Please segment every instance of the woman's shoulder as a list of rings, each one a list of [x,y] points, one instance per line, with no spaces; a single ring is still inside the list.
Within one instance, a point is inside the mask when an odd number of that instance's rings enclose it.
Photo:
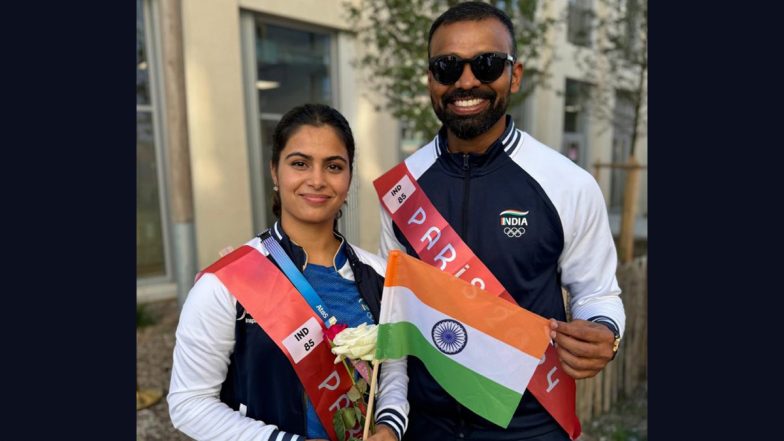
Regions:
[[[255,236],[243,245],[248,246],[255,249],[264,255],[268,255],[269,253],[262,242],[259,236]]]
[[[188,295],[188,298],[193,298],[192,303],[204,303],[211,304],[210,308],[216,305],[235,305],[236,301],[233,296],[217,276],[210,271],[224,259],[229,259],[228,254],[244,246],[254,249],[264,255],[269,254],[257,236],[236,248],[230,246],[226,248],[226,252],[197,275],[195,282]]]
[[[383,277],[386,271],[386,260],[379,255],[371,252],[360,247],[352,243],[348,243],[360,261],[372,267],[375,271],[377,273]]]
[[[215,274],[209,273],[202,273],[198,278],[188,293],[181,312],[180,323],[193,322],[198,322],[202,320],[206,317],[211,317],[213,321],[222,318],[230,321],[236,314],[236,300],[226,287]]]

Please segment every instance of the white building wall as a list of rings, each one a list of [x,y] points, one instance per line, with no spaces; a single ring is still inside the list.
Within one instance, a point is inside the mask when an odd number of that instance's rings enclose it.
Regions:
[[[183,41],[187,108],[187,119],[192,169],[195,227],[198,257],[197,264],[201,269],[216,259],[220,250],[229,245],[236,246],[247,240],[252,233],[248,157],[243,97],[239,21],[240,17],[237,3],[233,1],[187,1],[182,2]]]

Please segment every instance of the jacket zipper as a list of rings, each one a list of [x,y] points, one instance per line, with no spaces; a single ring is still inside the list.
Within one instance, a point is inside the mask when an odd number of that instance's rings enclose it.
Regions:
[[[464,197],[462,215],[462,235],[464,240],[467,240],[468,235],[468,231],[470,191],[470,177],[469,154],[464,152],[463,157],[464,183]]]

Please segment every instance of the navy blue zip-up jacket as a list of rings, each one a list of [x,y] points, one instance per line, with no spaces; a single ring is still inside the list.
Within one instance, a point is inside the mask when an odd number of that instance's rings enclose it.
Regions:
[[[306,433],[305,394],[304,389],[289,361],[272,340],[255,321],[243,319],[252,318],[238,302],[235,331],[236,345],[232,355],[228,373],[220,394],[221,400],[237,411],[241,403],[247,407],[246,416],[257,420],[274,422],[283,431],[294,433]],[[348,262],[354,275],[359,293],[367,304],[374,319],[377,323],[384,279],[367,264],[360,261],[350,245],[346,244]],[[306,255],[302,248],[292,243],[283,232],[279,240],[280,244],[298,268],[302,268],[306,261]]]
[[[213,274],[207,273],[200,278],[189,293],[178,325],[171,384],[168,398],[173,425],[195,439],[234,440],[302,440],[307,428],[305,391],[289,361],[275,343]],[[354,280],[374,319],[378,321],[385,265],[381,258],[347,243],[344,238],[335,232],[344,243],[348,261],[337,271],[342,277]],[[396,360],[396,364],[386,363],[379,374],[379,384],[384,384],[385,377],[391,379],[387,387],[391,393],[379,395],[376,415],[377,421],[386,423],[401,436],[407,425],[408,404],[405,399],[405,364]],[[276,222],[270,232],[299,269],[304,267],[307,257],[303,249],[291,241]],[[258,237],[245,244],[267,255]],[[264,296],[264,288],[260,286],[259,295]]]
[[[510,116],[504,132],[483,154],[449,153],[446,143],[446,129],[442,128],[436,137],[405,160],[407,167],[439,212],[521,306],[547,318],[566,319],[562,286],[569,290],[572,318],[587,319],[598,316],[609,317],[623,333],[625,316],[615,275],[617,259],[602,192],[592,176],[556,151],[542,144],[526,133],[516,129]],[[490,423],[459,404],[439,386],[418,359],[409,356],[408,366],[409,378],[410,425],[407,439],[425,439],[427,434],[416,432],[421,418],[458,439],[522,439],[559,430],[557,424],[530,392],[526,391],[507,431]],[[403,249],[409,254],[416,256],[414,249],[382,207],[381,255],[386,257],[390,249]]]

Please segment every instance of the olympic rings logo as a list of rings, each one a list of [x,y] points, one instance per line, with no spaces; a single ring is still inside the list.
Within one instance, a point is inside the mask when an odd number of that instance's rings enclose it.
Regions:
[[[527,230],[523,227],[505,227],[503,231],[508,237],[513,238],[511,237],[517,238],[521,237],[526,231]]]

